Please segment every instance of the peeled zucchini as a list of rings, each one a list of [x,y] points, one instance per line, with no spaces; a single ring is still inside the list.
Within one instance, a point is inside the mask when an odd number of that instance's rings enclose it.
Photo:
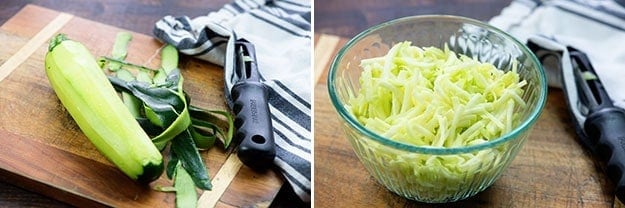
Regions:
[[[70,40],[62,33],[51,39],[48,51],[45,57],[45,70],[50,83],[59,99],[83,132],[99,151],[113,163],[123,172],[132,179],[141,182],[149,182],[158,178],[163,173],[163,159],[161,154],[124,104],[103,72],[99,67],[95,59],[85,46],[78,42]]]

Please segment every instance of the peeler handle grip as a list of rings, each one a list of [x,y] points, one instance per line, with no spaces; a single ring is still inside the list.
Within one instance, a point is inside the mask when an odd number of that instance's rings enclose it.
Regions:
[[[235,114],[235,123],[236,132],[234,139],[241,142],[238,148],[237,155],[244,164],[254,169],[261,170],[265,169],[271,166],[275,157],[275,143],[273,135],[273,130],[268,103],[268,93],[266,88],[262,83],[245,81],[235,84],[231,90],[232,97],[234,102],[233,110]]]
[[[602,162],[605,162],[605,171],[612,182],[616,184],[615,195],[620,201],[625,201],[625,111],[615,107],[607,107],[605,108],[601,108],[595,111],[591,112],[584,123],[584,130],[595,154],[598,155]]]

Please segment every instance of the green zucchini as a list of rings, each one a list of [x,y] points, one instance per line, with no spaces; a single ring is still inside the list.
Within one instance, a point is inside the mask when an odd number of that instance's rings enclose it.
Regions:
[[[157,179],[163,172],[163,159],[161,154],[124,104],[92,55],[85,46],[78,42],[68,39],[64,34],[59,34],[51,40],[45,59],[45,70],[50,83],[60,101],[86,136],[103,155],[129,177],[134,180],[146,183]]]

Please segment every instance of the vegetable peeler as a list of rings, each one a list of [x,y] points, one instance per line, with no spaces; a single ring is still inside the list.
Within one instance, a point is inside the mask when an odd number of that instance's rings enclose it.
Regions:
[[[235,51],[234,61],[235,75],[238,78],[231,89],[231,94],[234,105],[232,109],[235,115],[235,119],[234,123],[236,130],[234,140],[240,143],[237,154],[241,161],[249,167],[259,170],[265,169],[271,166],[275,157],[275,144],[271,116],[268,103],[268,93],[267,89],[261,81],[261,76],[257,68],[257,63],[253,44],[241,38],[234,43]]]
[[[606,174],[615,185],[615,195],[622,203],[625,199],[625,110],[615,106],[603,86],[586,54],[578,49],[571,47],[567,47],[568,54],[571,64],[571,70],[565,69],[561,70],[561,79],[568,105],[576,127],[576,131],[582,145],[592,152],[604,167]],[[541,50],[540,46],[528,44],[538,57],[544,57],[549,55],[549,53]]]

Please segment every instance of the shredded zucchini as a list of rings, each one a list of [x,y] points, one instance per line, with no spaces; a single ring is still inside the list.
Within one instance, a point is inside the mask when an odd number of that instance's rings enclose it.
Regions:
[[[410,42],[402,42],[393,46],[385,56],[362,60],[361,65],[360,89],[355,97],[351,98],[347,107],[359,122],[367,128],[383,136],[402,143],[426,147],[447,148],[468,146],[486,142],[497,138],[511,131],[519,120],[515,112],[515,108],[524,108],[527,104],[521,99],[526,82],[520,80],[516,65],[509,71],[498,70],[494,65],[456,54],[447,48],[421,47],[412,46]],[[431,199],[437,199],[462,190],[472,183],[474,177],[487,177],[494,174],[503,164],[503,154],[505,146],[472,153],[453,155],[401,154],[394,150],[371,141],[369,147],[383,163],[373,162],[375,169],[388,171],[401,176],[407,180],[393,182],[405,190],[417,190],[418,195]]]

